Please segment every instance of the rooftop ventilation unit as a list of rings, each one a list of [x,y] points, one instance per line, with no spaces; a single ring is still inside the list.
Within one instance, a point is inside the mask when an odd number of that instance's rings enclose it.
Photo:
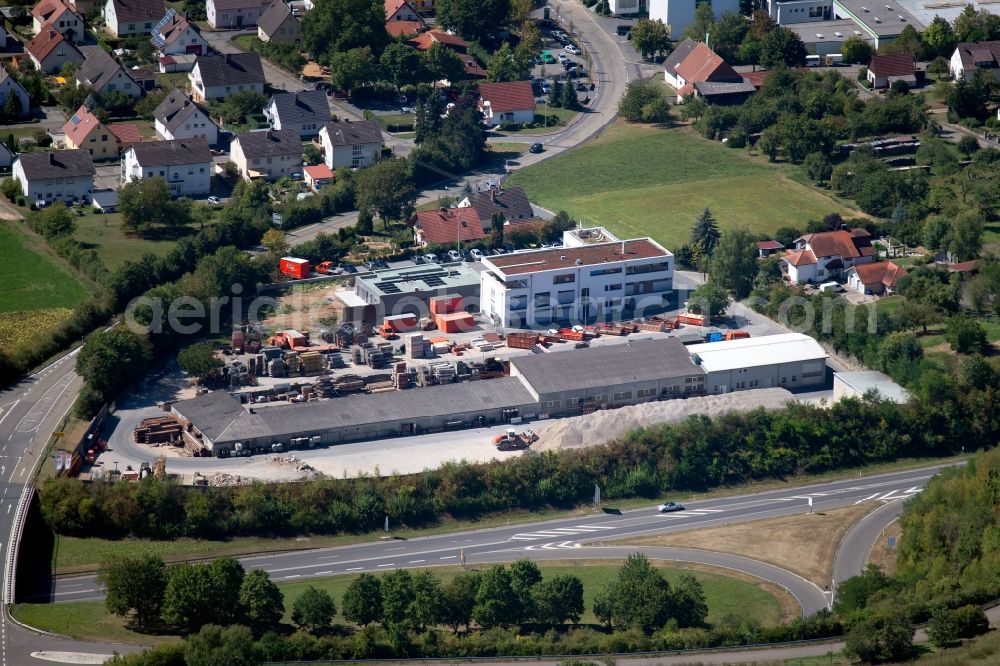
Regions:
[[[893,9],[891,5],[885,4],[884,6],[887,10],[892,11],[892,9]]]

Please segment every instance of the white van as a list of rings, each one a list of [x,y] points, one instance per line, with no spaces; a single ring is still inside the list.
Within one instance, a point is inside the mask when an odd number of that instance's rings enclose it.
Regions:
[[[806,65],[809,67],[817,67],[821,65],[821,59],[819,55],[807,55],[806,60]]]
[[[840,292],[844,291],[844,287],[837,282],[829,281],[831,282],[826,282],[819,285],[819,292]]]

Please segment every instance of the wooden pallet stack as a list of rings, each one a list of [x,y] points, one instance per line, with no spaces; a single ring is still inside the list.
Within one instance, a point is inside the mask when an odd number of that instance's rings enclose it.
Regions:
[[[168,416],[143,419],[134,432],[134,442],[144,444],[157,444],[168,443],[172,444],[181,441],[183,433],[183,427],[175,418]]]

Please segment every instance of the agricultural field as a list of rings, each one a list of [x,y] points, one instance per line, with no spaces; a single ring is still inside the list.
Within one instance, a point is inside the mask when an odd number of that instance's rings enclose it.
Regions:
[[[722,231],[739,224],[766,235],[785,225],[803,226],[808,219],[819,219],[834,211],[848,218],[859,213],[815,189],[791,179],[788,166],[772,165],[754,161],[743,152],[704,139],[686,127],[666,129],[618,122],[596,139],[579,148],[514,173],[507,183],[524,187],[532,201],[552,211],[565,210],[585,224],[602,225],[623,237],[650,236],[672,249],[687,242],[692,224],[704,208],[710,208]]]

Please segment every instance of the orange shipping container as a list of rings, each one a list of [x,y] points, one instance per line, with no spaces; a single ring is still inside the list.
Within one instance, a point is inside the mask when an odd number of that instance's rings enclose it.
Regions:
[[[311,269],[309,261],[304,259],[292,257],[284,257],[280,259],[279,268],[281,273],[295,279],[305,279],[310,277]]]
[[[388,316],[384,318],[384,325],[389,327],[396,332],[404,332],[414,330],[418,324],[418,320],[415,314],[401,314],[397,315]]]
[[[463,297],[458,295],[444,295],[430,298],[430,312],[435,315],[440,314],[448,314],[460,311],[463,305]]]
[[[467,311],[459,311],[459,312],[436,314],[435,320],[439,329],[446,333],[458,333],[472,330],[474,323],[473,317]]]

